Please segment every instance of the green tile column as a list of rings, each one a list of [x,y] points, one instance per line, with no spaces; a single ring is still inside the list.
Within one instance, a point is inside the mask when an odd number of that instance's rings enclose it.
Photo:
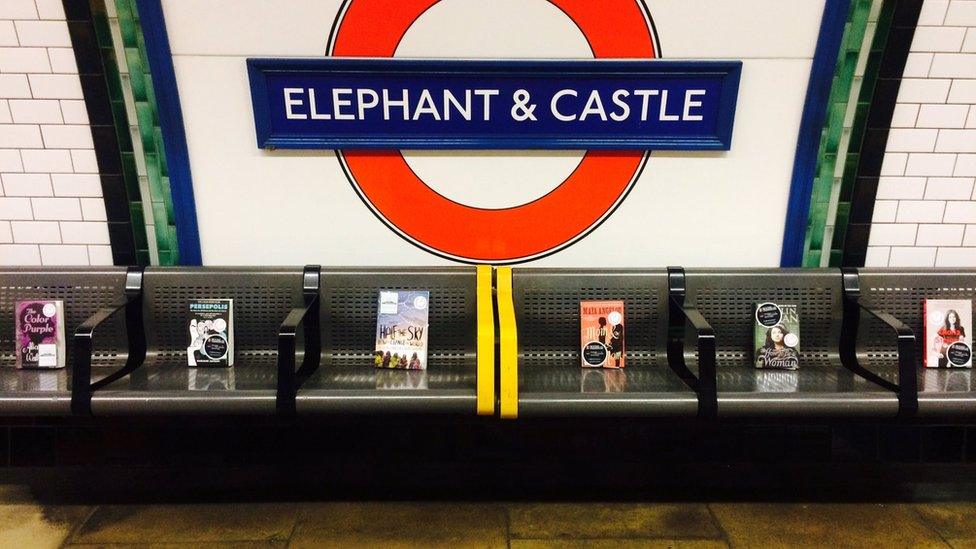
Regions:
[[[92,0],[93,7],[98,13],[96,25],[103,30],[99,33],[99,42],[106,54],[111,54],[111,62],[105,65],[115,67],[114,82],[110,87],[116,123],[123,146],[123,171],[130,198],[134,227],[142,227],[141,238],[137,237],[137,254],[143,264],[174,265],[179,263],[174,214],[155,96],[135,0]]]
[[[865,96],[870,98],[878,66],[873,62],[873,46],[880,28],[884,28],[884,18],[894,7],[895,0],[852,0],[833,80],[826,119],[818,155],[819,159],[812,191],[805,243],[803,267],[840,266],[843,245],[860,145],[864,130],[864,121],[869,105],[861,101]]]
[[[143,211],[143,198],[140,192],[136,172],[132,140],[126,123],[127,111],[124,98],[123,86],[118,68],[118,60],[114,46],[110,21],[110,15],[114,10],[114,6],[102,0],[91,0],[89,4],[91,10],[96,39],[105,69],[106,82],[120,153],[122,169],[122,176],[125,186],[131,219],[136,263],[140,265],[148,265],[151,261]]]

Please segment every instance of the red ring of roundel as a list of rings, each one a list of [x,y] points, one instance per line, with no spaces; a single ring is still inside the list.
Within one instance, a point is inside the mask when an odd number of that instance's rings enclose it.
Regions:
[[[345,150],[338,153],[353,187],[381,220],[410,242],[439,256],[466,262],[515,263],[548,255],[577,241],[605,220],[625,197],[647,160],[647,153],[640,151],[588,151],[575,171],[559,186],[544,196],[526,204],[506,209],[483,209],[457,203],[438,194],[425,184],[410,168],[399,151],[365,151]],[[640,0],[548,0],[575,22],[587,40],[596,58],[655,58],[657,54],[653,26]],[[329,55],[348,57],[392,57],[401,39],[416,20],[440,0],[347,0],[335,24]]]

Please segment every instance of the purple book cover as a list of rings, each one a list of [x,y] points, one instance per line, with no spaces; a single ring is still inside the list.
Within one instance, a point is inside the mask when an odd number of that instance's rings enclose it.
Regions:
[[[33,300],[29,301],[17,301],[15,308],[15,320],[16,368],[59,368],[65,366],[65,339],[63,321],[63,302],[50,300]]]

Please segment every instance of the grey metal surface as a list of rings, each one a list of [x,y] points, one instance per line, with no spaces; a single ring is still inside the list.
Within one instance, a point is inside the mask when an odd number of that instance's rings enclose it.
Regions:
[[[72,357],[73,346],[71,337],[79,325],[100,309],[120,304],[124,301],[125,269],[113,267],[97,268],[5,268],[0,269],[0,415],[69,415]],[[14,319],[14,302],[27,299],[64,300],[67,368],[54,370],[19,370],[15,368]],[[110,319],[97,332],[95,354],[92,371],[93,380],[97,380],[124,365],[127,356],[125,324],[120,315]]]
[[[441,268],[324,268],[321,275],[322,339],[322,359],[319,369],[305,380],[296,394],[296,412],[304,414],[327,413],[474,413],[476,409],[477,387],[477,297],[476,270],[472,267],[445,267]],[[425,372],[379,370],[373,367],[378,299],[380,289],[425,290],[430,291],[429,314],[428,366]]]
[[[892,398],[889,393],[859,393],[855,392],[845,393],[792,394],[782,393],[743,393],[719,393],[718,411],[721,417],[766,417],[789,418],[849,418],[856,417],[865,418],[892,417],[896,415],[898,410],[897,398]]]
[[[928,369],[923,366],[925,353],[923,303],[925,299],[973,299],[976,294],[976,269],[860,269],[861,303],[890,313],[910,327],[916,334],[916,356],[918,361],[919,417],[976,416],[976,391],[971,382],[971,370]],[[896,351],[894,337],[882,323],[869,315],[862,314],[862,329],[858,342],[858,355],[863,364],[883,377],[893,381],[897,380]]]
[[[795,371],[757,369],[736,363],[718,363],[717,384],[719,392],[719,414],[726,416],[765,416],[790,417],[814,416],[821,417],[866,416],[891,416],[898,412],[898,402],[895,394],[832,362],[809,360],[801,363],[800,369]]]
[[[692,416],[697,413],[698,403],[696,395],[671,371],[664,358],[651,360],[635,358],[622,369],[581,368],[576,360],[560,361],[527,358],[519,360],[519,414],[531,416],[587,416],[591,415],[626,416]]]
[[[364,364],[350,364],[344,367],[330,368],[307,380],[297,398],[297,407],[305,412],[326,413],[367,413],[374,414],[415,412],[432,413],[471,413],[476,408],[476,374],[473,368],[464,365],[431,363],[427,370],[387,370],[374,368],[370,362]]]
[[[525,359],[520,361],[519,381],[520,393],[567,393],[610,395],[638,395],[642,393],[683,392],[687,389],[686,385],[676,376],[671,373],[666,363],[662,361],[642,361],[638,359],[621,369],[583,368],[574,361],[559,362]]]
[[[519,347],[519,415],[692,416],[697,413],[697,396],[668,366],[666,356],[667,332],[667,274],[665,270],[620,269],[582,270],[548,269],[513,269],[513,287]],[[625,347],[626,367],[622,370],[583,370],[580,359],[580,303],[584,300],[623,300],[625,305]]]
[[[5,415],[70,415],[70,373],[68,369],[46,370],[18,370],[11,366],[4,366],[0,371],[0,411]]]
[[[971,369],[954,369],[920,368],[919,373],[919,417],[976,416],[976,386],[973,382],[973,373]]]
[[[302,305],[301,284],[303,271],[299,268],[147,268],[144,277],[144,315],[147,333],[147,356],[145,364],[132,373],[96,391],[92,398],[92,410],[95,415],[154,414],[270,414],[275,412],[277,339],[278,328],[291,309]],[[232,367],[235,383],[234,390],[216,390],[221,384],[215,380],[214,390],[198,390],[191,387],[189,376],[216,370],[212,368],[190,368],[186,361],[186,348],[189,342],[188,324],[188,305],[191,300],[207,298],[233,298],[235,363]]]
[[[93,414],[101,415],[234,414],[273,414],[275,410],[276,386],[276,356],[265,354],[242,353],[232,367],[188,367],[183,356],[158,356],[149,359],[143,367],[110,385],[112,391],[92,401]]]
[[[896,394],[846,370],[840,362],[839,346],[842,315],[841,275],[837,269],[690,269],[686,271],[687,303],[696,305],[716,331],[718,365],[717,370],[718,410],[719,416],[829,416],[834,415],[891,416],[897,413],[898,406]],[[797,305],[800,318],[800,369],[794,372],[756,369],[753,365],[754,347],[754,305],[766,301]]]
[[[842,367],[838,368],[835,362],[809,359],[801,363],[800,369],[792,371],[782,370],[760,369],[735,363],[718,363],[717,385],[720,392],[733,393],[779,393],[799,396],[803,393],[812,397],[816,394],[831,393],[841,394],[850,393],[891,393],[886,389]]]

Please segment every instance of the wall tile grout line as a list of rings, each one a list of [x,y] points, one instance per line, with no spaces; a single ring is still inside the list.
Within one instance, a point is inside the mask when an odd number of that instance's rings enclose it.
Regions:
[[[100,236],[82,244],[90,245],[110,245],[112,253],[112,263],[119,265],[135,264],[135,252],[132,238],[127,238],[123,231],[113,230],[111,221],[131,225],[131,215],[126,201],[122,207],[113,202],[125,199],[125,190],[117,188],[116,174],[107,173],[106,161],[117,164],[112,158],[119,155],[119,144],[114,132],[99,131],[102,125],[111,125],[111,120],[103,120],[105,113],[111,118],[112,112],[109,95],[103,92],[107,90],[104,61],[96,39],[97,31],[94,20],[94,3],[89,1],[61,0],[66,14],[71,12],[74,19],[68,21],[68,33],[72,41],[75,62],[78,67],[80,87],[88,120],[90,141],[85,144],[86,150],[90,149],[94,152],[97,170],[91,177],[97,180],[98,195],[89,192],[81,196],[94,198],[99,196],[103,200],[107,220],[100,222],[105,228],[101,234],[107,236],[107,243]],[[74,3],[72,9],[68,10],[68,2]],[[96,185],[90,185],[93,192]]]
[[[73,222],[88,221],[82,213],[82,197],[101,196],[101,191],[93,192],[85,180],[96,169],[80,165],[91,142],[87,123],[78,117],[68,118],[67,105],[85,106],[78,84],[80,79],[63,4],[55,0],[17,0],[22,11],[6,19],[7,44],[3,52],[16,56],[19,65],[4,71],[5,77],[16,85],[0,93],[0,106],[4,129],[8,132],[0,150],[5,161],[0,170],[0,180],[15,174],[16,183],[5,182],[4,195],[4,244],[0,244],[0,252],[6,263],[30,265],[51,264],[91,264],[93,259],[105,263],[105,254],[88,254],[88,247],[104,240],[99,231],[92,229],[98,222],[86,225],[84,238],[74,234],[69,239],[65,230],[74,233]],[[29,233],[35,227],[44,232],[34,236]],[[14,226],[19,226],[18,238],[13,238]]]
[[[905,114],[913,111],[915,118],[914,128],[935,130],[935,149],[923,147],[932,144],[922,140],[921,133],[915,141],[888,142],[885,154],[907,151],[905,177],[925,177],[922,197],[891,196],[897,213],[896,224],[923,218],[926,211],[935,213],[935,201],[942,204],[941,216],[925,222],[928,226],[920,228],[913,245],[893,247],[887,257],[880,248],[889,244],[877,234],[869,239],[871,266],[960,266],[976,264],[976,255],[966,251],[976,244],[968,225],[976,225],[976,190],[973,186],[976,147],[967,144],[967,133],[975,128],[966,128],[976,100],[976,87],[971,93],[967,87],[976,84],[976,68],[976,51],[968,51],[966,40],[976,27],[959,18],[958,10],[953,12],[954,3],[925,0],[921,5],[925,15],[908,47],[912,65],[902,68],[902,78],[910,85],[902,87],[896,99],[897,109]],[[919,107],[914,112],[909,105]]]

